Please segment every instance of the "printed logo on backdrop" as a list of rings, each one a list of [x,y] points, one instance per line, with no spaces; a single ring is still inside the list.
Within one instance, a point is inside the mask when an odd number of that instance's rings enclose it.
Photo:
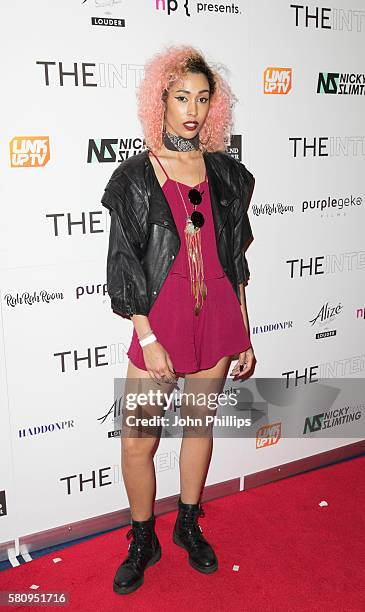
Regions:
[[[91,24],[94,25],[99,26],[120,27],[125,27],[125,19],[117,18],[95,17],[91,17]]]
[[[340,428],[349,423],[360,420],[364,415],[365,404],[360,404],[356,406],[348,406],[341,408],[335,409],[331,411],[305,417],[303,435],[313,433],[327,429],[336,428]]]
[[[196,0],[150,0],[151,4],[158,10],[168,15],[175,14],[179,12],[190,18],[194,14],[219,14],[220,16],[225,15],[237,15],[242,14],[239,5],[229,0],[226,0],[214,3],[208,2],[200,2]]]
[[[317,363],[316,365],[308,366],[304,367],[304,369],[298,370],[298,369],[285,372],[282,372],[281,375],[286,378],[286,388],[294,387],[297,388],[299,384],[304,385],[318,383],[319,379],[313,377],[317,376],[318,372],[319,365]]]
[[[144,64],[126,63],[117,64],[111,63],[80,62],[44,61],[36,60],[36,64],[44,68],[40,71],[42,72],[45,86],[76,87],[93,87],[116,88],[134,88],[138,87],[143,76],[144,72]]]
[[[96,489],[100,487],[107,486],[114,484],[118,484],[120,481],[120,473],[119,466],[108,466],[92,470],[86,474],[81,473],[65,476],[59,479],[60,482],[65,482],[66,487],[65,488],[67,495],[78,493],[82,493],[91,489]]]
[[[324,361],[318,366],[320,369],[320,376],[330,378],[338,377],[342,378],[347,377],[355,378],[359,376],[359,372],[365,372],[365,353],[363,352],[354,354],[343,357],[337,357],[331,360]]]
[[[10,152],[10,163],[11,167],[43,167],[50,161],[50,151],[49,136],[19,136],[14,138],[9,142]]]
[[[335,8],[316,6],[311,6],[299,4],[290,4],[290,7],[293,11],[294,23],[296,27],[303,28],[320,29],[333,30],[357,33],[363,32],[365,24],[365,10],[360,10],[356,5],[352,9],[347,7],[343,8],[339,7]]]
[[[6,516],[7,514],[6,494],[6,492],[5,490],[1,490],[0,493],[0,517],[2,516]]]
[[[268,204],[255,204],[250,207],[254,215],[258,216],[263,215],[281,214],[290,213],[294,212],[294,205],[285,204],[281,202],[276,203]]]
[[[115,399],[113,403],[106,413],[100,417],[97,418],[97,421],[102,425],[107,422],[107,423],[112,422],[113,429],[108,428],[107,435],[109,439],[121,436],[121,430],[120,426],[121,420],[121,405],[122,397],[120,397]]]
[[[108,366],[113,363],[113,347],[106,345],[101,345],[83,348],[63,350],[52,354],[56,358],[58,373],[67,374]]]
[[[264,94],[287,94],[291,91],[292,87],[292,68],[269,67],[264,70]]]
[[[51,220],[49,225],[51,234],[51,236],[59,238],[75,236],[79,237],[97,234],[107,232],[107,224],[106,220],[108,217],[103,210],[98,210],[94,211],[87,211],[69,212],[47,213],[45,217]],[[99,227],[104,220],[105,222],[104,227]]]
[[[4,298],[5,305],[13,308],[20,305],[31,306],[38,303],[46,303],[48,304],[54,301],[63,300],[64,296],[63,292],[50,292],[46,290],[42,290],[38,291],[32,291],[34,292],[25,291],[21,293],[5,293]]]
[[[119,487],[123,480],[122,472],[120,463],[109,466],[104,465],[100,468],[93,469],[87,472],[78,472],[75,467],[72,474],[59,478],[59,482],[62,483],[63,490],[65,494],[70,495],[88,492],[105,486],[116,485]],[[174,451],[169,451],[160,453],[156,452],[153,459],[155,466],[156,473],[171,470],[176,470],[179,466],[179,455]]]
[[[256,449],[265,448],[276,445],[282,436],[282,422],[277,423],[264,425],[259,428],[256,433]]]
[[[317,88],[317,93],[341,95],[365,95],[365,74],[361,73],[338,73],[330,72],[328,73],[320,72],[318,77]]]
[[[115,9],[119,8],[122,0],[81,0],[81,4],[85,7],[89,8],[92,10],[99,9],[108,16],[104,17],[98,16],[97,17],[93,16],[91,18],[91,24],[93,25],[117,27],[125,27],[125,20],[119,17],[114,15]]]
[[[351,195],[344,197],[337,197],[337,198],[329,196],[326,198],[315,200],[303,200],[301,208],[301,212],[316,210],[316,211],[320,211],[321,218],[327,218],[336,216],[344,215],[352,208],[363,205],[364,199],[361,195]]]
[[[288,268],[289,274],[291,279],[296,278],[305,278],[324,274],[345,273],[352,271],[364,271],[365,267],[365,251],[349,251],[351,252],[333,253],[325,255],[309,256],[306,258],[297,258],[284,261],[289,264]]]
[[[49,304],[54,301],[64,300],[65,296],[63,292],[52,292],[45,290],[31,292],[27,291],[12,293],[6,293],[4,296],[5,305],[13,308],[20,305],[27,306],[34,306],[35,304],[42,303]],[[107,294],[107,283],[99,283],[97,284],[76,286],[75,293],[76,301],[87,296],[96,296],[94,295],[105,297]]]
[[[48,423],[43,423],[43,424],[25,428],[18,429],[18,439],[33,438],[37,436],[43,436],[46,434],[53,434],[56,432],[62,432],[75,428],[74,420],[68,420],[66,421],[60,421]]]
[[[356,315],[355,315],[357,319],[361,318],[365,320],[365,307],[358,307],[360,308],[356,308]]]
[[[121,162],[144,151],[146,146],[144,138],[138,136],[116,139],[89,139],[87,158],[87,163],[112,163]],[[242,156],[242,135],[232,135],[230,143],[227,148],[227,152],[235,159],[241,162]]]
[[[142,152],[145,147],[145,141],[141,136],[116,139],[89,139],[87,157],[87,163],[110,163],[121,162],[132,156]]]
[[[118,366],[126,364],[127,347],[124,343],[119,341],[115,343],[103,345],[95,345],[78,348],[68,347],[61,351],[52,354],[51,357],[57,358],[54,360],[56,373],[71,375],[76,372],[83,372],[97,368],[118,365]]]
[[[88,285],[83,285],[76,287],[76,291],[75,295],[77,300],[78,300],[87,296],[92,296],[99,295],[103,297],[107,295],[107,283],[100,283],[96,284]],[[104,304],[107,300],[102,300]]]
[[[251,330],[253,335],[261,334],[265,334],[273,332],[282,331],[286,331],[293,328],[293,320],[274,322],[260,325],[256,325],[252,326]]]
[[[332,136],[310,137],[304,137],[300,136],[287,138],[291,144],[291,148],[292,158],[298,158],[329,157],[358,157],[365,156],[365,135],[359,135],[355,136]]]
[[[339,303],[335,306],[330,306],[328,302],[322,305],[318,312],[309,322],[312,327],[317,326],[315,327],[323,330],[315,334],[315,339],[321,339],[334,336],[338,333],[336,329],[328,329],[330,323],[332,323],[336,318],[343,310],[343,306]]]
[[[320,211],[320,218],[332,218],[336,216],[345,216],[348,211],[364,204],[364,196],[351,194],[344,197],[339,197],[327,196],[326,198],[309,200],[303,200],[300,206],[302,212]],[[251,207],[252,213],[257,216],[279,214],[294,213],[295,209],[293,205],[279,202],[268,204],[253,204]]]
[[[231,135],[230,143],[227,147],[227,153],[232,157],[238,161],[242,161],[242,135]]]

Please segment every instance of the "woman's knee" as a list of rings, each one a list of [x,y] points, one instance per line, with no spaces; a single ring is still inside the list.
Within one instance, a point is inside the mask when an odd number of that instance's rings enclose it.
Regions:
[[[124,460],[131,461],[143,461],[149,459],[152,455],[155,446],[158,440],[156,437],[145,438],[135,437],[126,437],[126,436],[122,438],[122,455]]]

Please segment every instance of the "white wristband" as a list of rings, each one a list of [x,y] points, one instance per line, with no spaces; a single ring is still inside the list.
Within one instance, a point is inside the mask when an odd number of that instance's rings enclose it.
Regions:
[[[145,339],[139,341],[141,347],[143,347],[157,340],[156,336],[152,333],[147,338],[143,338]]]

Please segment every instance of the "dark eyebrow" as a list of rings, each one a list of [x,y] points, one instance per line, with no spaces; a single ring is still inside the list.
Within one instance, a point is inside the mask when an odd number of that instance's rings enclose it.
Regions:
[[[188,90],[187,90],[179,89],[181,90],[176,90],[176,93],[180,92],[187,93],[192,93]],[[207,89],[203,89],[205,90],[201,90],[197,93],[201,94],[199,93],[209,93],[211,92]]]

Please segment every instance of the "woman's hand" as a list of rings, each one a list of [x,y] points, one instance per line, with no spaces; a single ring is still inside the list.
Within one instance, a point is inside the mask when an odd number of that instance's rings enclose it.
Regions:
[[[252,369],[255,357],[254,352],[252,346],[246,350],[240,353],[238,361],[230,374],[234,376],[233,380],[241,379]]]
[[[172,362],[169,354],[157,340],[143,347],[143,354],[146,367],[151,378],[152,378],[158,382],[174,382],[177,380]]]

